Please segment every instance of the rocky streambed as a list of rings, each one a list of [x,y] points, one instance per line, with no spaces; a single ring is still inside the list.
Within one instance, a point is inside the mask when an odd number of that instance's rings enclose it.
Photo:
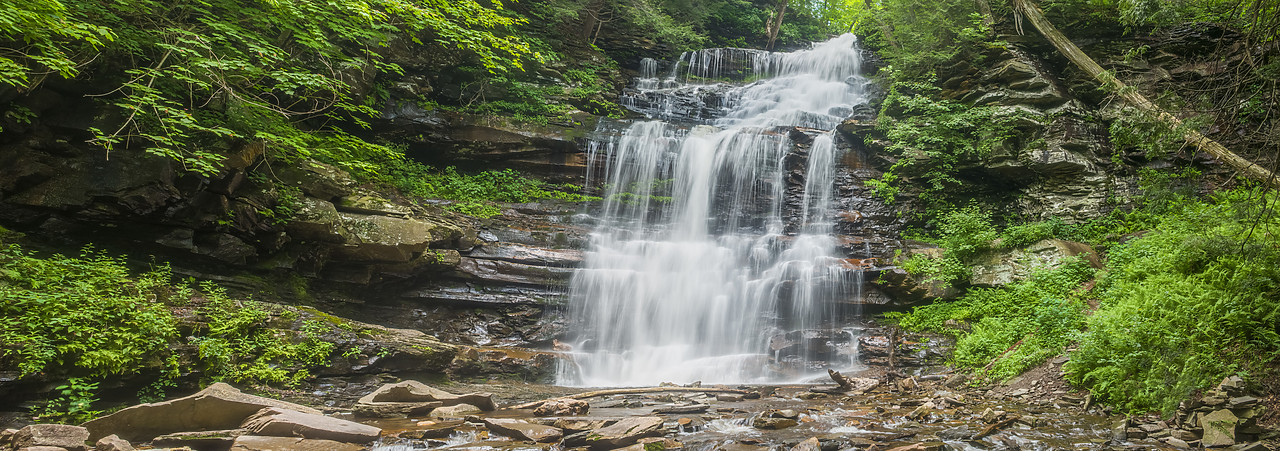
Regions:
[[[450,389],[487,388],[495,392],[452,393],[414,380],[385,384],[346,408],[315,408],[243,393],[227,384],[216,384],[190,397],[130,407],[82,425],[36,425],[0,433],[0,446],[27,451],[160,449],[205,450],[372,450],[376,451],[441,450],[611,450],[655,451],[660,449],[833,451],[840,450],[1046,450],[1069,449],[1170,449],[1210,447],[1247,451],[1275,449],[1277,431],[1256,424],[1258,400],[1242,393],[1241,381],[1230,378],[1200,401],[1190,403],[1171,421],[1110,415],[1084,395],[1060,389],[1051,378],[994,387],[971,387],[964,376],[951,374],[909,375],[874,369],[854,378],[832,377],[844,386],[815,384],[731,386],[673,386],[596,390],[525,384],[449,385]]]

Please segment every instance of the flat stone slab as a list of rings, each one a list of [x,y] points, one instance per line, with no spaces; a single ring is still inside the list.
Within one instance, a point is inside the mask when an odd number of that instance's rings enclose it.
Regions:
[[[302,438],[354,443],[367,443],[376,440],[380,435],[382,430],[376,427],[321,415],[305,413],[271,407],[263,409],[245,421],[241,427],[258,436],[298,437]]]
[[[626,447],[635,444],[641,439],[661,435],[664,421],[661,417],[633,417],[625,418],[612,425],[602,428],[576,434],[566,438],[566,446],[588,446],[592,448],[601,448],[610,449]]]
[[[327,440],[309,439],[294,437],[241,436],[237,438],[231,447],[229,451],[360,451],[366,448],[361,445]]]
[[[491,432],[516,439],[544,443],[552,443],[560,440],[563,436],[563,431],[554,427],[512,419],[485,419],[484,423]]]
[[[90,441],[114,434],[133,443],[145,442],[161,435],[180,432],[236,429],[246,418],[267,407],[274,407],[318,415],[322,414],[316,409],[288,402],[246,394],[224,383],[216,383],[195,394],[185,397],[162,402],[136,405],[88,422],[83,425],[88,431]]]

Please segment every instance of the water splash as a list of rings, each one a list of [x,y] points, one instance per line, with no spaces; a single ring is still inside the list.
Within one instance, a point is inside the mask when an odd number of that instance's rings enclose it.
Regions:
[[[789,378],[780,351],[800,356],[801,373],[810,359],[823,353],[807,338],[779,349],[788,331],[826,329],[842,332],[832,323],[840,303],[857,302],[862,273],[837,257],[831,208],[836,165],[840,154],[831,130],[866,99],[855,37],[847,34],[804,51],[780,53],[738,49],[711,49],[683,54],[663,80],[656,60],[642,61],[636,92],[623,102],[634,107],[644,98],[652,120],[634,122],[618,137],[593,143],[589,156],[597,167],[588,177],[603,179],[605,200],[586,260],[571,282],[569,314],[578,333],[572,365],[563,367],[559,383],[590,386],[649,385],[664,381],[721,383],[758,382]],[[758,79],[750,83],[706,82],[731,75]],[[718,94],[714,102],[688,100],[712,90]],[[696,113],[676,112],[678,105],[695,105]]]

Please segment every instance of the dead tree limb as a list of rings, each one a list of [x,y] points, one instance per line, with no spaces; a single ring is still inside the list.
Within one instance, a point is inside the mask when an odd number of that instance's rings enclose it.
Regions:
[[[1016,13],[1027,18],[1032,24],[1058,51],[1079,68],[1104,85],[1113,87],[1116,93],[1134,107],[1154,115],[1163,123],[1180,132],[1187,143],[1231,166],[1246,177],[1262,183],[1272,188],[1280,188],[1280,182],[1271,171],[1245,159],[1232,152],[1224,146],[1197,131],[1185,126],[1180,119],[1163,110],[1134,89],[1128,87],[1111,73],[1106,71],[1096,62],[1082,51],[1052,24],[1032,0],[1013,0]]]

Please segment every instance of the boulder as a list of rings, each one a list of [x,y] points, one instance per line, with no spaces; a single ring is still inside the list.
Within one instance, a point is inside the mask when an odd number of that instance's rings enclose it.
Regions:
[[[544,402],[534,409],[534,416],[560,416],[583,415],[587,413],[590,406],[588,402],[581,400],[566,398],[556,398]]]
[[[83,427],[59,424],[37,424],[24,427],[13,434],[10,442],[12,447],[18,449],[36,447],[53,447],[62,448],[72,451],[80,451],[89,449],[85,442],[89,439],[89,431]]]
[[[237,438],[229,451],[359,451],[366,448],[357,444],[337,442],[337,441],[291,437],[251,436],[242,436]]]
[[[355,443],[367,443],[376,440],[381,433],[381,428],[316,414],[305,413],[272,407],[263,409],[245,421],[241,426],[255,435],[268,436],[294,437]]]
[[[661,435],[664,421],[661,417],[632,417],[623,419],[612,425],[591,431],[583,432],[566,437],[566,446],[586,446],[596,449],[612,449],[624,447],[637,443],[641,439]]]
[[[491,432],[518,440],[532,441],[542,443],[554,443],[562,438],[563,432],[558,428],[512,419],[485,419],[484,423]]]
[[[440,407],[455,406],[461,404],[468,404],[484,411],[494,411],[498,407],[492,400],[492,395],[488,393],[473,393],[458,395],[434,388],[417,381],[404,381],[393,384],[386,384],[357,401],[353,409],[357,415],[371,417],[385,417],[411,415],[428,412]]]
[[[799,424],[796,420],[788,418],[778,418],[761,416],[756,418],[752,423],[752,426],[758,429],[783,429],[795,426]]]
[[[113,434],[102,438],[96,441],[95,446],[96,451],[134,451],[135,449],[131,443]]]
[[[162,402],[136,405],[88,422],[83,425],[89,432],[89,439],[96,440],[115,433],[121,438],[133,442],[144,442],[163,434],[178,432],[236,429],[248,417],[267,407],[273,407],[305,413],[320,415],[319,411],[309,407],[283,401],[246,394],[224,383],[216,383],[197,393],[186,397]]]
[[[1206,447],[1221,447],[1234,445],[1236,442],[1236,437],[1235,430],[1238,419],[1230,410],[1224,409],[1207,414],[1203,414],[1200,418],[1199,423],[1204,431],[1202,437],[1202,445]]]
[[[440,407],[433,409],[430,413],[430,417],[441,418],[463,418],[468,415],[476,414],[482,412],[482,410],[476,406],[464,403],[446,407]]]
[[[1061,264],[1068,257],[1083,256],[1096,267],[1101,267],[1096,251],[1086,244],[1055,239],[1046,239],[1033,244],[1023,249],[1019,249],[984,255],[972,268],[971,285],[979,287],[995,287],[1026,279],[1036,269],[1055,267]]]
[[[791,448],[790,447],[790,451],[821,451],[821,445],[817,437],[812,437],[804,441]]]

